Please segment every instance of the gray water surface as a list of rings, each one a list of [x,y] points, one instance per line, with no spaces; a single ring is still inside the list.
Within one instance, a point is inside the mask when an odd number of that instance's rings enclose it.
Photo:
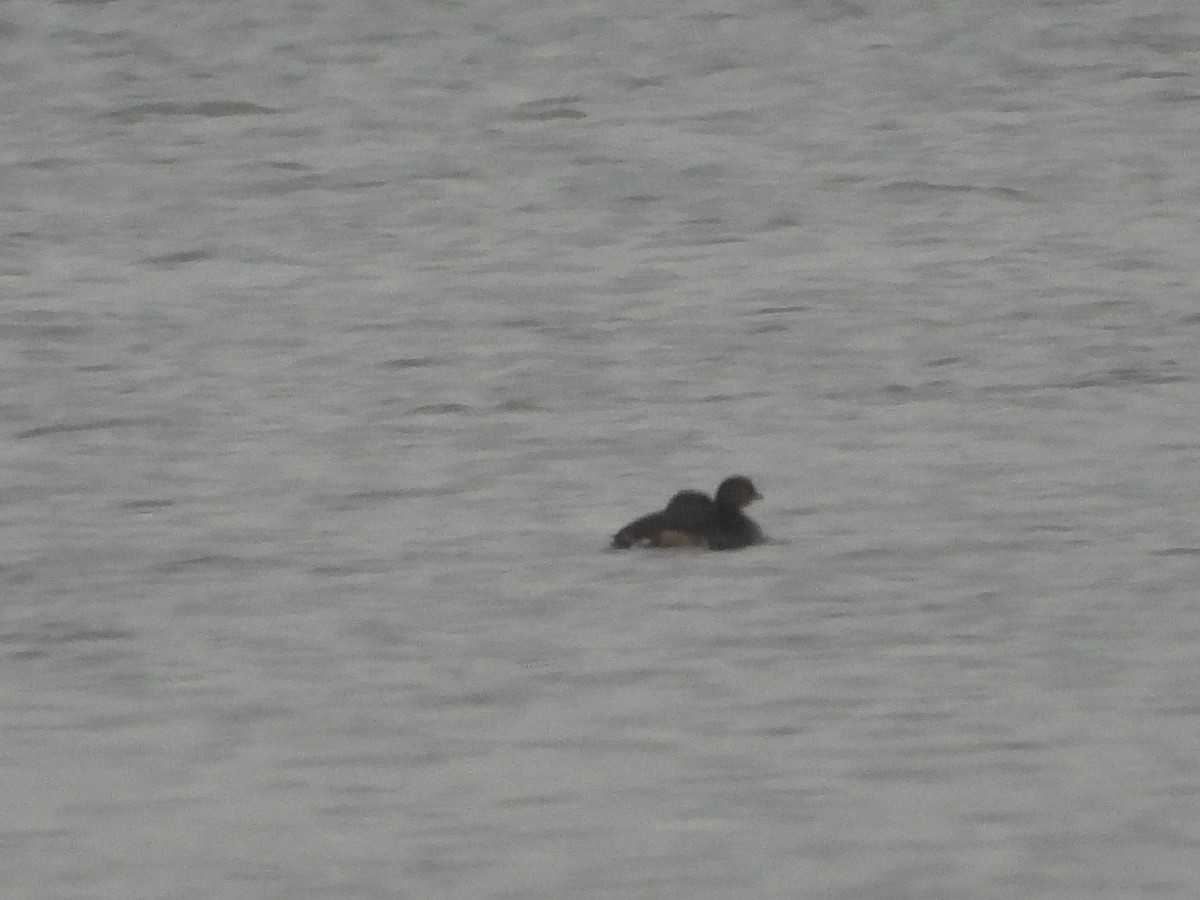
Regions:
[[[0,893],[11,899],[338,898],[1005,900],[1194,899],[1200,891],[1199,302],[1200,8],[1135,0],[1001,4],[989,2],[513,3],[9,2],[0,5]],[[739,553],[605,552],[610,533],[686,486],[708,490],[730,472],[750,474],[767,497],[753,512],[773,542]]]

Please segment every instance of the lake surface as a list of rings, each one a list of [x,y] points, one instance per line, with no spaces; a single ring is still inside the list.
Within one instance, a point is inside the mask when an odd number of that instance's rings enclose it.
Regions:
[[[1200,278],[1200,7],[1152,2],[676,2],[177,3],[8,0],[0,11],[0,695],[0,893],[12,900],[150,900],[392,898],[779,900],[1193,900],[1200,889]],[[767,498],[752,511],[773,541],[740,553],[606,552],[610,534],[685,486],[708,490],[733,471],[751,475]]]

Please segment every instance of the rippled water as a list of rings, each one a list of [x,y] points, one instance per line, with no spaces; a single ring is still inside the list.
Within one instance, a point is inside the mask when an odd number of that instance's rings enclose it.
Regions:
[[[1,887],[8,898],[921,898],[1193,898],[1200,887],[1200,688],[1197,236],[1200,11],[1132,0],[1001,5],[979,2],[673,4],[11,2],[0,5],[0,468]],[[708,490],[733,470],[751,475],[767,497],[753,512],[774,542],[733,554],[604,552],[611,531],[686,486]]]

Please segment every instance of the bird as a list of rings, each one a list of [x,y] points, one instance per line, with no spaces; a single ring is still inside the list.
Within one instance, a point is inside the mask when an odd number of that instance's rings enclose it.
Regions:
[[[685,490],[677,492],[662,510],[640,517],[622,528],[614,535],[611,545],[612,549],[626,549],[634,547],[657,547],[661,548],[694,547],[715,550],[739,549],[764,541],[763,533],[759,526],[741,510],[762,497],[749,478],[741,475],[733,475],[722,481],[713,498],[698,490]]]

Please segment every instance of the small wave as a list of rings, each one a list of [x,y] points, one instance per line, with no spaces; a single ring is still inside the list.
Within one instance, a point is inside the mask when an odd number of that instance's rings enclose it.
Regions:
[[[153,420],[117,418],[106,419],[84,422],[74,422],[58,423],[30,428],[16,433],[15,438],[20,439],[27,439],[69,433],[104,430],[118,428],[140,427],[159,423]]]
[[[231,554],[216,553],[178,559],[160,563],[154,567],[158,573],[171,575],[203,570],[211,568],[232,572],[240,572],[266,569],[278,566],[280,561],[262,558],[247,557]]]
[[[514,119],[525,121],[544,121],[558,119],[581,119],[586,117],[586,113],[574,108],[575,104],[582,102],[585,98],[578,96],[561,96],[544,98],[525,102],[518,105],[510,116]]]
[[[197,249],[185,250],[141,259],[140,262],[147,265],[166,267],[174,266],[211,259],[214,257],[214,253],[207,249],[199,248]]]
[[[378,364],[380,368],[392,370],[403,370],[428,367],[437,365],[442,361],[433,357],[412,357],[410,358],[396,358],[384,361]]]
[[[439,404],[428,404],[416,407],[409,412],[415,415],[436,415],[457,414],[466,413],[471,411],[471,407],[463,404],[455,403],[443,403]]]
[[[893,182],[883,185],[880,190],[887,193],[917,193],[942,194],[947,193],[970,194],[970,193],[987,195],[1010,200],[1030,200],[1034,199],[1031,195],[1016,189],[997,186],[928,182],[915,180]]]
[[[214,100],[191,103],[168,101],[141,103],[111,112],[110,117],[126,123],[134,123],[157,117],[182,116],[196,116],[212,118],[276,114],[278,110],[245,101],[225,100]]]

